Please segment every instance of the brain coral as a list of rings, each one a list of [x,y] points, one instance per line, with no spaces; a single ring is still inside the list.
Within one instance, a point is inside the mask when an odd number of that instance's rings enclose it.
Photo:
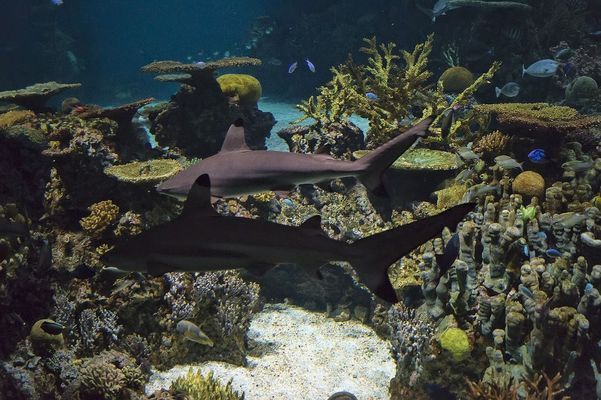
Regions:
[[[519,194],[526,196],[531,197],[535,196],[540,198],[544,195],[545,187],[545,182],[543,177],[539,174],[535,172],[531,171],[524,171],[517,176],[513,182],[512,187],[513,192]]]
[[[468,69],[459,66],[455,66],[447,69],[443,73],[440,78],[440,80],[442,83],[444,90],[448,92],[462,92],[474,83],[474,78],[472,73]]]
[[[598,95],[598,87],[597,82],[593,79],[587,76],[580,76],[573,81],[567,86],[565,91],[566,99],[567,103],[572,104],[579,104],[585,102],[594,98]]]
[[[233,98],[238,102],[242,104],[256,104],[262,94],[262,90],[260,82],[257,79],[250,75],[242,74],[225,74],[218,77],[217,80],[223,93],[227,96]]]

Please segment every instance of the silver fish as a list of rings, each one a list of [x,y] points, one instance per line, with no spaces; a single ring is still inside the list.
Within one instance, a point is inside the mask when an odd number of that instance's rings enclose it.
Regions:
[[[515,97],[519,94],[520,90],[520,85],[514,82],[508,82],[501,88],[495,87],[495,91],[497,99],[501,95],[503,95],[510,98]]]
[[[208,346],[213,347],[214,343],[197,325],[192,322],[186,320],[182,320],[177,323],[176,327],[176,331],[182,335],[186,339],[193,342]]]
[[[500,185],[492,185],[478,184],[470,187],[464,196],[462,201],[467,202],[471,202],[477,198],[485,196],[489,194],[494,193],[500,194]]]
[[[479,156],[470,149],[471,148],[465,147],[461,147],[456,150],[458,155],[464,160],[467,161],[475,160],[479,159]]]
[[[573,161],[569,161],[562,164],[562,168],[572,170],[576,172],[581,172],[590,170],[593,166],[593,162],[590,160],[580,161],[582,160],[575,160]]]
[[[500,156],[495,157],[494,161],[495,161],[497,165],[504,169],[513,169],[518,168],[523,171],[523,163],[525,162],[519,163],[514,159],[510,157],[505,155],[502,155]]]
[[[437,17],[441,16],[442,15],[446,15],[446,12],[449,11],[459,8],[458,6],[454,6],[450,4],[449,0],[438,0],[434,5],[431,12],[432,16],[432,22],[435,22]]]
[[[542,59],[530,65],[528,68],[522,67],[522,77],[526,74],[536,77],[543,78],[553,76],[555,75],[557,71],[560,64],[558,61],[550,59]]]
[[[586,215],[572,212],[566,212],[564,213],[558,214],[553,217],[553,223],[560,223],[567,228],[571,228],[575,226],[580,224],[586,220]]]

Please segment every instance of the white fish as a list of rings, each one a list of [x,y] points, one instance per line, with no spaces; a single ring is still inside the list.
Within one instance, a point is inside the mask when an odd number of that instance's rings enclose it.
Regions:
[[[554,76],[556,73],[560,64],[558,61],[550,59],[542,59],[530,65],[528,68],[522,67],[522,77],[526,74],[536,77],[543,78],[547,77]]]
[[[470,149],[471,148],[465,147],[461,147],[456,150],[458,155],[464,160],[467,161],[475,160],[479,159],[479,156]]]
[[[501,88],[495,87],[496,97],[500,97],[501,94],[505,96],[510,98],[515,97],[519,94],[520,90],[520,85],[514,82],[508,82]]]
[[[520,163],[519,163],[514,159],[510,157],[505,155],[503,155],[495,157],[494,161],[495,161],[497,165],[504,169],[511,169],[518,168],[523,171],[523,166],[524,162]]]

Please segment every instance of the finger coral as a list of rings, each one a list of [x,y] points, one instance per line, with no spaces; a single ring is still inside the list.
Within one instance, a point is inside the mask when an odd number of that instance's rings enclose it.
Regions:
[[[492,158],[500,154],[503,154],[509,142],[509,136],[504,134],[497,130],[490,133],[486,134],[480,138],[475,142],[473,147],[473,151],[477,153],[482,153],[483,157]]]
[[[119,207],[110,200],[106,200],[94,204],[89,207],[90,215],[81,219],[80,224],[87,233],[93,236],[99,236],[115,221],[119,213]]]

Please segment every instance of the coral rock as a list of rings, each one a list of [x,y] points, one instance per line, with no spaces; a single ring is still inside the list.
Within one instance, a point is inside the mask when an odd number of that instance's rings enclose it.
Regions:
[[[142,184],[149,183],[154,184],[170,178],[183,169],[182,165],[177,161],[169,159],[158,159],[141,162],[136,162],[108,167],[104,170],[105,174],[113,177],[123,182]]]
[[[451,327],[444,331],[440,337],[440,344],[442,348],[450,353],[454,360],[459,361],[466,358],[471,353],[471,346],[466,332],[458,328]]]
[[[472,73],[468,69],[459,66],[455,66],[447,69],[443,73],[440,78],[440,80],[442,83],[444,90],[448,92],[461,92],[471,86],[474,82],[474,77]]]
[[[243,104],[256,104],[262,95],[262,90],[260,82],[254,76],[243,74],[225,74],[218,77],[217,80],[223,93],[230,98],[232,98],[235,102]]]
[[[539,174],[535,172],[531,171],[524,171],[517,176],[513,182],[512,187],[513,192],[519,194],[530,197],[537,197],[541,198],[545,192],[545,182],[543,177]]]
[[[0,92],[0,101],[10,102],[16,104],[33,111],[42,111],[49,98],[65,90],[74,88],[78,88],[82,85],[78,83],[70,84],[66,84],[54,82],[49,82],[45,83],[39,83],[22,89]]]

